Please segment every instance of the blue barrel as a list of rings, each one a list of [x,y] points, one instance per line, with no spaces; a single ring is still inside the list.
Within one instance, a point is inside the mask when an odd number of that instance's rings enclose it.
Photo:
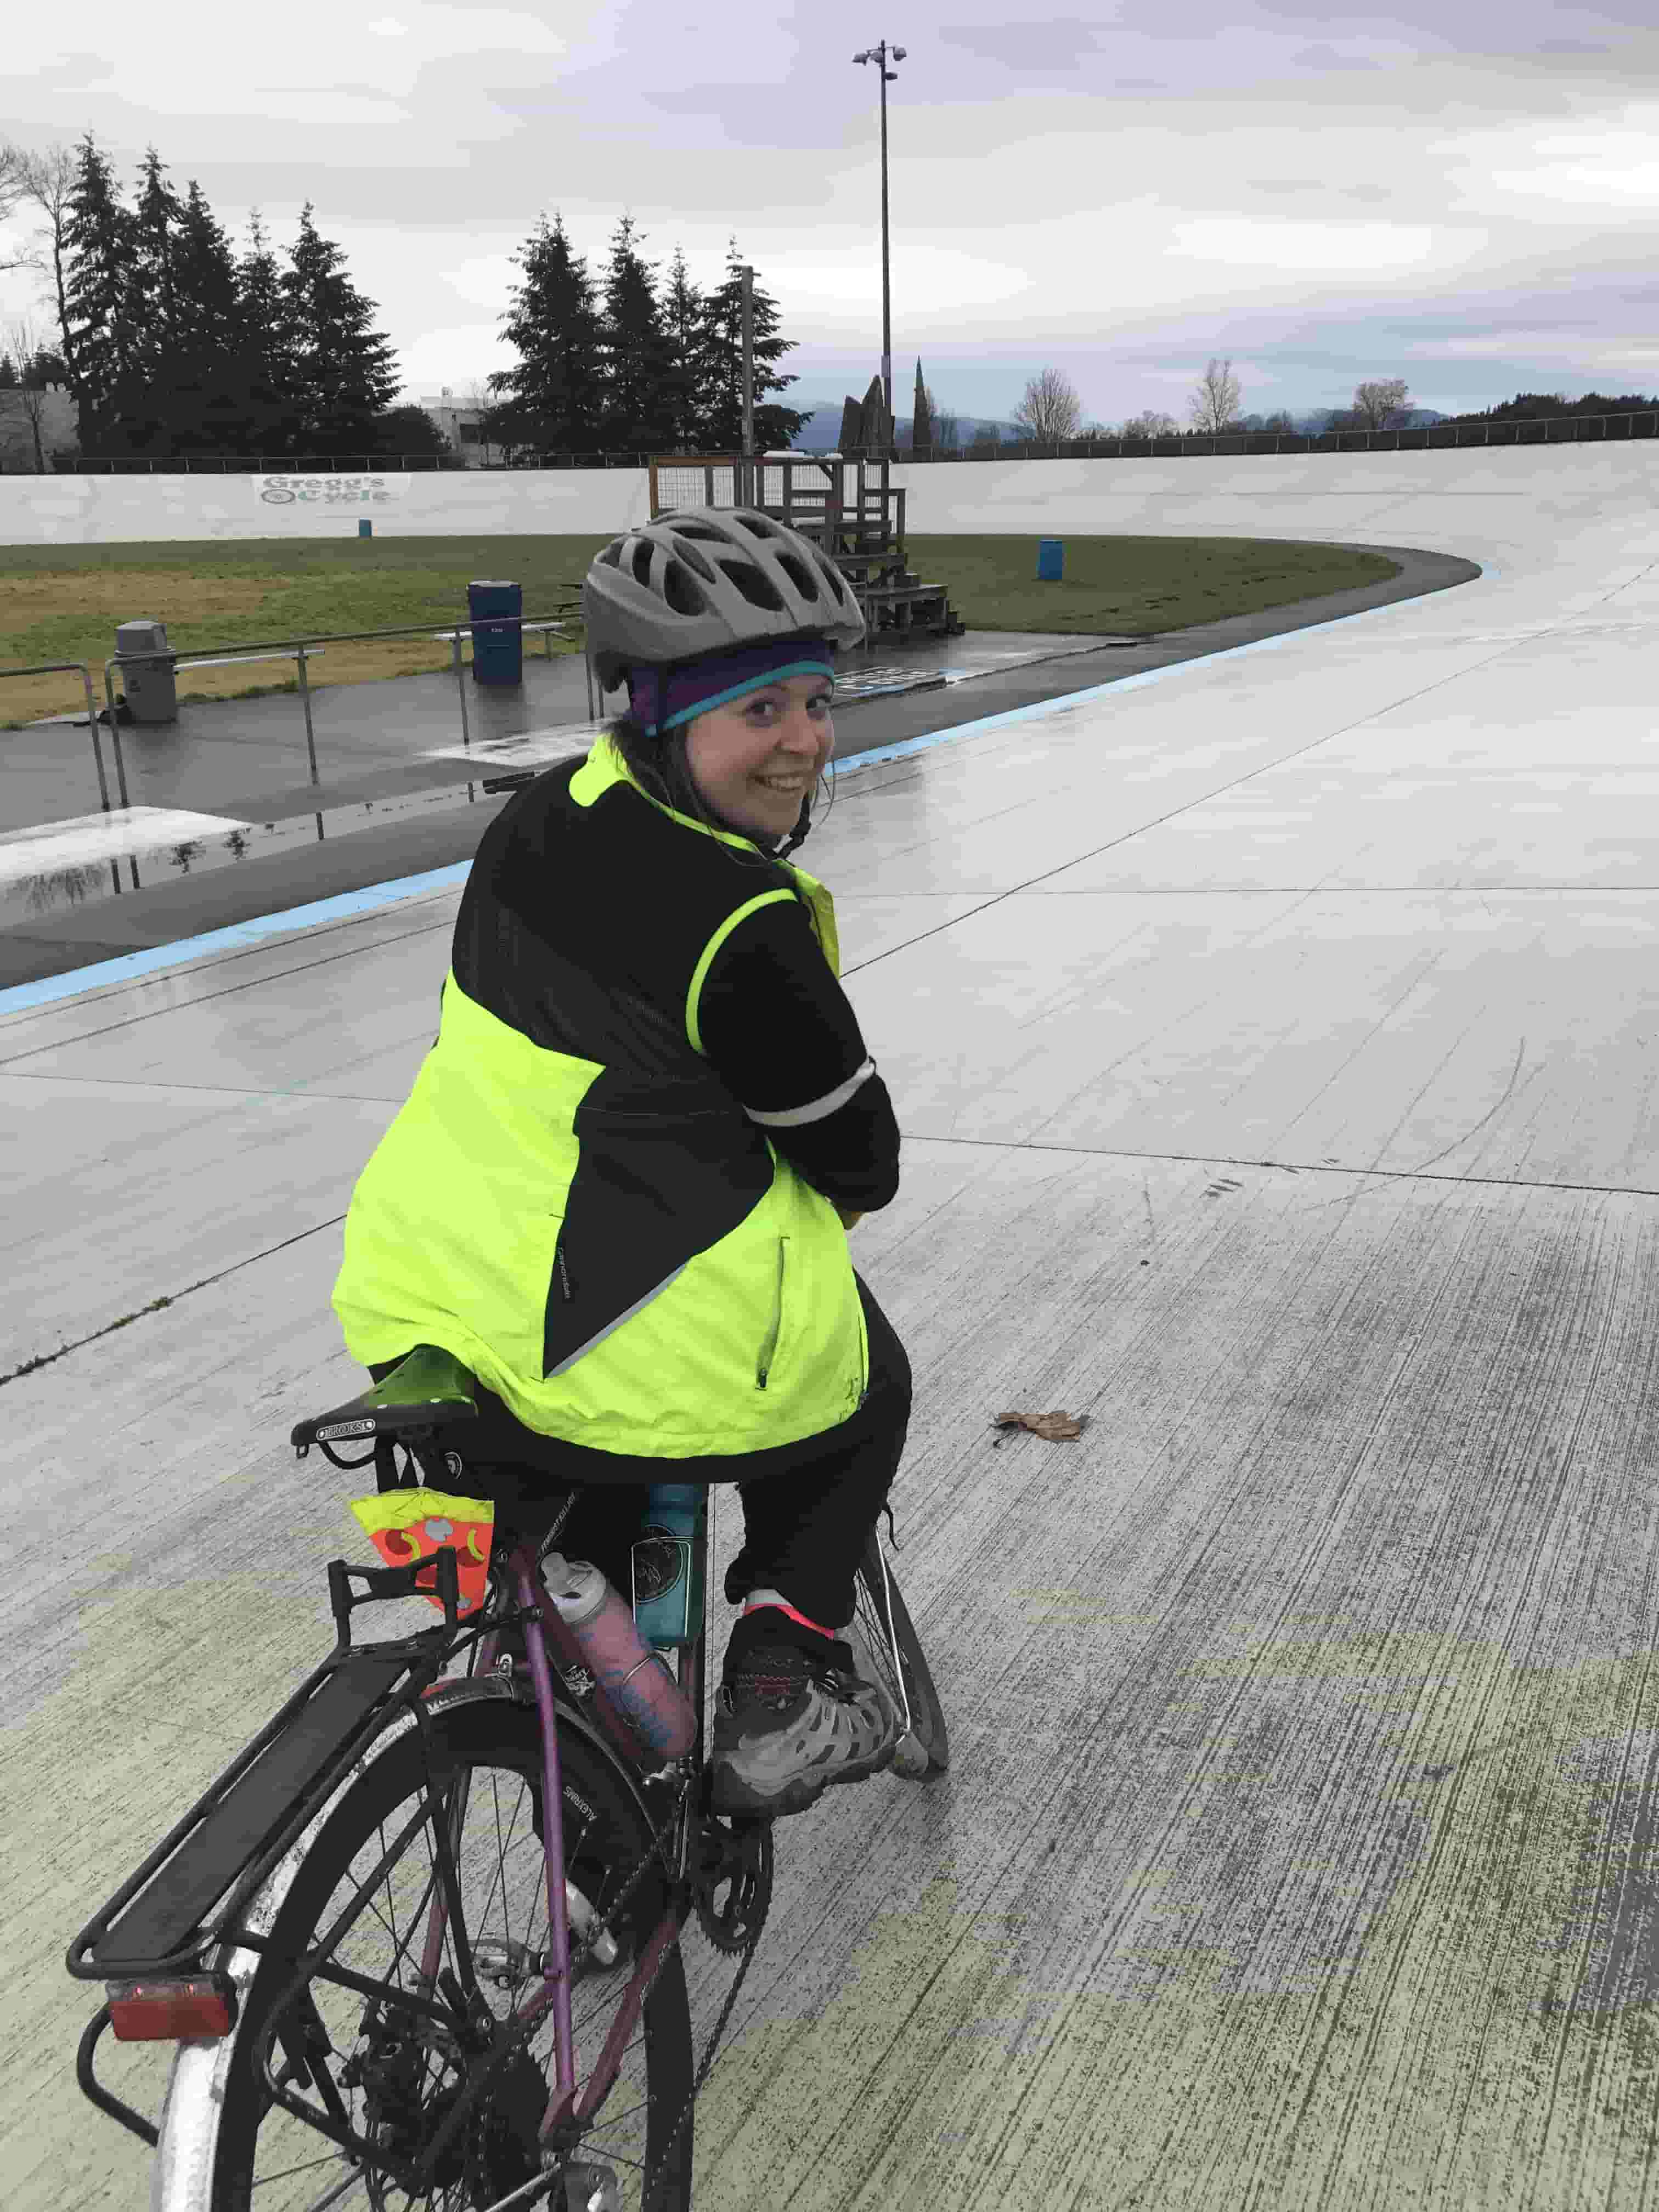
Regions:
[[[1063,541],[1049,538],[1039,541],[1036,577],[1038,580],[1062,580]]]
[[[483,685],[515,686],[522,684],[522,586],[516,581],[471,581],[468,587],[469,620],[477,625],[500,617],[514,617],[498,626],[474,630],[472,672],[475,681]]]
[[[360,539],[371,538],[373,534],[373,520],[366,518],[358,520],[358,535]]]

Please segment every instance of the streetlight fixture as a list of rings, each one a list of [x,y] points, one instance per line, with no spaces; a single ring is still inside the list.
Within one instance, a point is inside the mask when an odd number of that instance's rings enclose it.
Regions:
[[[740,504],[756,505],[754,479],[753,356],[752,265],[743,264],[738,270],[742,281],[740,305],[742,356],[742,447],[745,463],[742,472],[744,481],[740,495]]]
[[[895,46],[890,52],[884,40],[875,47],[854,56],[854,64],[877,63],[881,75],[881,141],[883,329],[882,375],[885,417],[884,446],[890,446],[895,434],[890,373],[890,309],[887,153],[886,82],[896,81],[896,71],[890,72],[885,65],[890,58],[896,61],[904,59],[907,50]]]

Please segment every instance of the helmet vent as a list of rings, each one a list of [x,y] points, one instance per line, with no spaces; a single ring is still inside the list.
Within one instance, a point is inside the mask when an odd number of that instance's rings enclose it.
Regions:
[[[708,605],[708,598],[693,574],[683,560],[674,557],[666,565],[663,582],[663,596],[671,610],[677,614],[694,616],[702,613]]]
[[[750,604],[769,611],[782,611],[785,603],[770,580],[752,563],[733,560],[721,562],[720,565],[725,574]]]
[[[696,544],[687,542],[690,533],[676,530],[676,553],[696,574],[710,584],[717,583],[717,571]]]
[[[830,586],[832,601],[839,603],[848,596],[840,571],[819,546],[809,540],[813,558]]]
[[[641,537],[634,539],[632,545],[631,568],[635,580],[641,585],[649,585],[653,554],[656,549],[647,538]]]
[[[819,596],[819,586],[809,565],[790,552],[780,551],[775,557],[779,567],[785,572],[802,598],[810,602],[816,602]]]

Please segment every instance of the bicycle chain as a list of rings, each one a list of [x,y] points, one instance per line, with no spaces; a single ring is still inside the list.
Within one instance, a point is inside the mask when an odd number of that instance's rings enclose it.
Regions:
[[[656,2167],[659,2175],[672,2154],[696,2099],[705,2083],[735,2002],[757,1947],[764,1924],[764,1916],[743,1948],[742,1961],[713,2031],[701,2065]],[[657,1831],[603,1917],[596,1917],[578,1947],[571,1945],[572,1968],[592,1954],[603,1937],[614,1933],[611,1925],[659,1854],[684,1808],[684,1795],[679,1804],[661,1829]],[[493,2073],[512,2051],[528,2041],[543,2023],[539,2018],[526,2026],[513,2027],[492,2055],[487,2071]],[[656,2175],[647,2172],[643,2183],[647,2197]],[[514,2191],[514,2202],[525,2192]]]
[[[742,1950],[741,1962],[714,2028],[697,2075],[676,2119],[654,2172],[647,2171],[641,2193],[647,2200],[652,2185],[671,2157],[696,2099],[705,2083],[737,1998],[763,1932],[764,1912]],[[618,1911],[655,1856],[656,1849],[667,1828],[654,1836],[652,1846],[633,1869],[623,1890],[611,1905],[603,1922],[596,1922],[583,1943],[583,1956],[593,1948],[602,1933],[609,1933],[609,1920]],[[732,1955],[730,1947],[713,1938],[718,1948]],[[702,1911],[698,1911],[699,1924],[708,1933]],[[769,1881],[766,1895],[769,1905]]]

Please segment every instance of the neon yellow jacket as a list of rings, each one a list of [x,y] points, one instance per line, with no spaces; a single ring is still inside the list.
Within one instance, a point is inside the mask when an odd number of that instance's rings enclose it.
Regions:
[[[580,763],[562,764],[520,792],[485,831],[462,899],[436,1042],[352,1193],[333,1303],[352,1358],[365,1365],[400,1357],[419,1341],[441,1346],[467,1364],[528,1429],[601,1451],[670,1461],[758,1452],[821,1435],[856,1412],[869,1381],[864,1315],[836,1208],[789,1164],[709,1065],[699,1038],[698,996],[709,965],[727,934],[762,903],[804,899],[833,976],[840,975],[833,900],[816,878],[733,834],[714,831],[643,793],[607,738]]]

